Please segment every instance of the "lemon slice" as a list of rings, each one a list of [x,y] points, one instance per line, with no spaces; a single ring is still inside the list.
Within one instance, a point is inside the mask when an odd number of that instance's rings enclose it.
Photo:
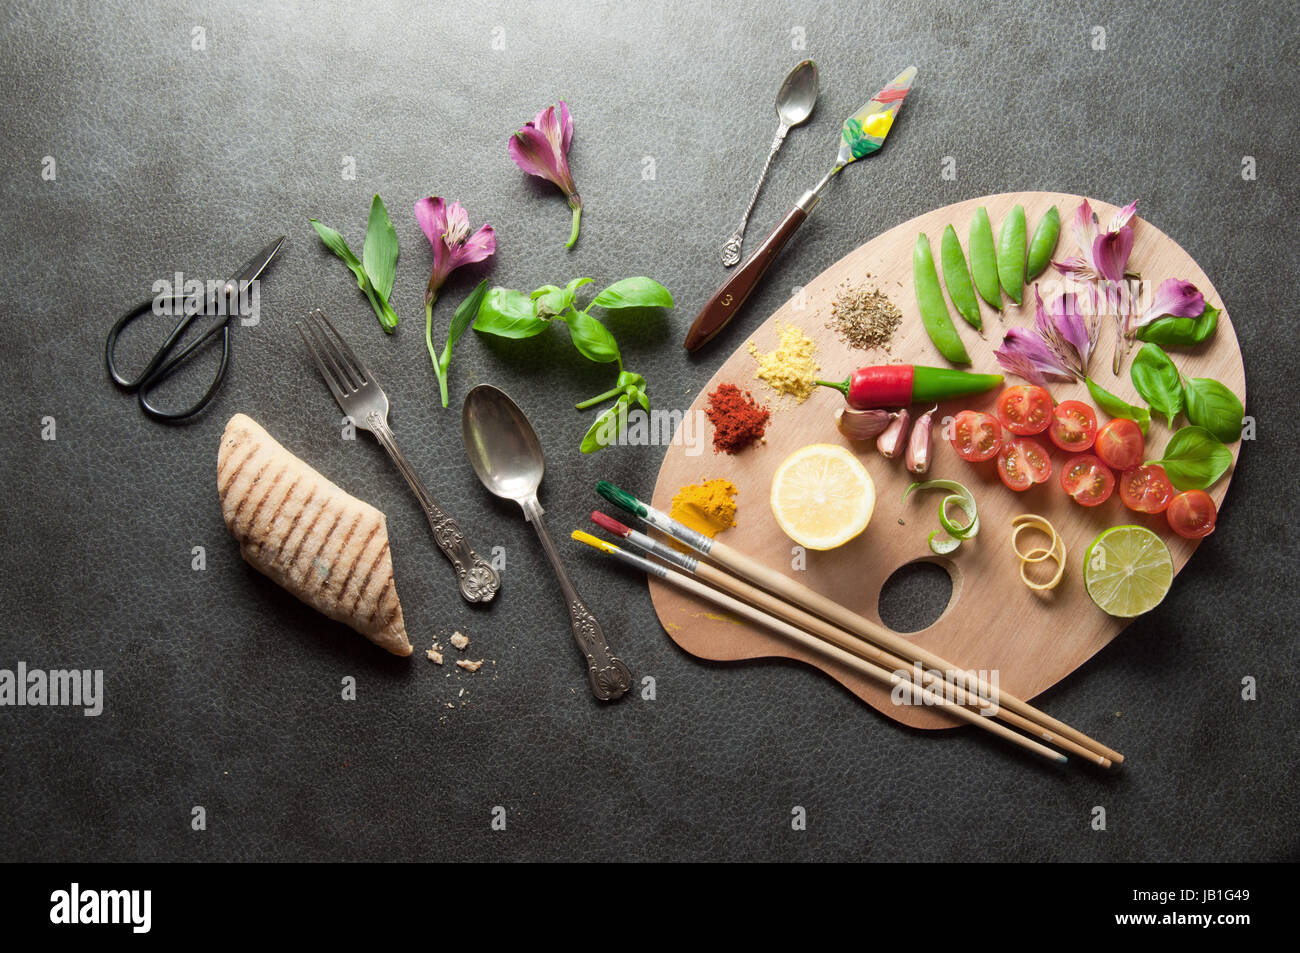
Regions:
[[[874,484],[867,470],[851,452],[842,446],[830,444],[812,444],[795,451],[778,466],[773,478],[770,502],[773,513],[782,530],[795,542],[809,549],[828,550],[841,546],[859,535],[867,526],[874,508],[875,498]]]
[[[1173,561],[1167,545],[1156,533],[1142,526],[1124,525],[1105,530],[1089,545],[1084,558],[1084,577],[1086,590],[1098,607],[1112,616],[1131,618],[1152,610],[1161,603],[1171,587],[1174,575]]]

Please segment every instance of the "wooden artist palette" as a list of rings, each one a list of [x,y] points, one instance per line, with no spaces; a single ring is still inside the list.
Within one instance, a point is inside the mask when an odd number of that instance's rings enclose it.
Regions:
[[[1171,532],[1163,515],[1148,516],[1127,510],[1117,494],[1099,507],[1082,508],[1062,492],[1058,476],[1066,455],[1052,447],[1053,477],[1021,494],[1002,485],[992,462],[972,465],[960,459],[941,435],[940,420],[967,408],[993,412],[998,391],[943,403],[936,416],[933,462],[926,478],[958,479],[972,489],[978,503],[982,532],[949,557],[932,556],[926,541],[937,524],[938,491],[901,498],[914,478],[899,459],[883,459],[872,443],[854,448],[875,482],[877,501],[871,523],[859,537],[837,550],[805,553],[806,569],[793,569],[794,545],[777,526],[768,503],[772,474],[789,453],[809,443],[851,444],[836,429],[834,415],[844,402],[840,392],[822,387],[801,405],[777,395],[754,377],[756,362],[746,349],[752,339],[763,352],[774,349],[782,325],[794,323],[817,342],[822,379],[841,380],[860,365],[895,362],[948,367],[924,333],[912,288],[912,248],[919,231],[928,235],[937,261],[943,228],[952,223],[966,248],[972,215],[981,205],[987,209],[996,235],[1005,214],[1016,202],[1024,205],[1030,233],[1050,206],[1057,204],[1063,224],[1055,258],[1077,253],[1070,224],[1081,197],[1062,193],[1016,192],[968,200],[919,216],[870,241],[831,266],[745,338],[698,395],[688,413],[701,411],[715,386],[732,381],[773,407],[765,443],[732,456],[710,452],[688,457],[685,445],[669,446],[654,489],[653,505],[667,513],[680,486],[719,477],[737,485],[738,522],[719,539],[878,623],[881,587],[898,568],[920,559],[941,564],[953,578],[950,602],[934,624],[907,637],[966,670],[997,670],[1001,689],[1028,700],[1068,675],[1122,631],[1129,621],[1108,616],[1094,605],[1083,587],[1082,558],[1085,548],[1104,528],[1133,523],[1149,526],[1168,543],[1179,572],[1198,545]],[[649,584],[654,607],[669,636],[687,652],[713,661],[785,656],[817,666],[888,717],[919,728],[946,728],[958,723],[928,707],[892,704],[888,690],[836,663],[788,644],[781,637],[729,618],[717,608],[652,579]],[[1178,244],[1143,219],[1139,205],[1130,265],[1153,287],[1174,276],[1193,282],[1209,302],[1224,309],[1212,339],[1195,349],[1171,349],[1169,353],[1185,377],[1215,377],[1246,401],[1244,366],[1229,313],[1207,276]],[[844,282],[873,285],[888,295],[904,315],[889,352],[851,349],[827,325],[833,299]],[[1067,549],[1067,568],[1058,589],[1035,593],[1022,583],[1010,539],[1012,518],[1025,512],[1043,515],[1055,525]],[[1033,291],[1027,286],[1022,307],[1005,300],[1001,314],[982,302],[983,335],[951,313],[977,372],[998,372],[994,351],[1008,327],[1033,325]],[[1092,378],[1124,400],[1141,405],[1128,373],[1135,345],[1117,378],[1111,373],[1115,325],[1105,317],[1091,365]],[[1172,432],[1158,415],[1151,423],[1146,456],[1156,460]],[[1083,383],[1051,385],[1055,400],[1079,399],[1093,404]],[[1103,229],[1117,208],[1090,200]],[[1232,472],[1208,491],[1221,508]],[[1051,267],[1039,277],[1045,300],[1057,275]],[[1176,585],[1165,602],[1179,597]],[[1241,443],[1231,445],[1235,462]]]

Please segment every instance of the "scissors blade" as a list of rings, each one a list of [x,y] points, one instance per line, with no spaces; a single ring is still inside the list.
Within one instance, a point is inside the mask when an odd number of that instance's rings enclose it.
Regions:
[[[268,245],[245,264],[241,270],[226,283],[227,287],[234,285],[237,289],[242,285],[256,280],[269,264],[287,240],[287,236],[281,236]]]

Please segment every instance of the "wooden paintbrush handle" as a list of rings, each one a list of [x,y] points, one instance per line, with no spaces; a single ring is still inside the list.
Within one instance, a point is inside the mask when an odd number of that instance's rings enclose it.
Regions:
[[[712,296],[695,319],[684,342],[686,349],[693,351],[707,343],[729,323],[745,302],[784,246],[807,217],[818,200],[814,192],[807,192],[767,237],[760,246]]]

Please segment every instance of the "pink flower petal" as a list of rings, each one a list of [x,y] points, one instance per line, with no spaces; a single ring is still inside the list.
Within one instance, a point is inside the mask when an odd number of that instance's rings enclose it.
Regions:
[[[1095,268],[1092,251],[1098,232],[1094,214],[1088,201],[1083,199],[1077,209],[1072,224],[1072,231],[1076,242],[1085,260]]]
[[[1097,272],[1108,280],[1118,282],[1123,280],[1134,239],[1133,229],[1129,226],[1125,226],[1115,232],[1108,232],[1095,238],[1092,248],[1092,256]]]
[[[527,124],[510,138],[508,145],[509,154],[518,167],[528,174],[547,179],[561,188],[565,187],[556,158],[545,135],[531,124]]]
[[[469,217],[464,208],[457,201],[453,201],[447,205],[446,218],[446,224],[442,238],[449,249],[454,249],[464,242],[469,233]]]
[[[573,131],[573,126],[572,119],[565,101],[561,100],[558,105],[560,116],[560,121],[563,133],[562,144],[562,152],[567,156],[571,143]]]
[[[1158,287],[1151,306],[1133,326],[1140,327],[1167,315],[1178,317],[1197,317],[1205,311],[1204,297],[1191,282],[1172,278],[1166,280]]]
[[[1049,379],[1069,381],[1075,377],[1040,337],[1027,329],[1013,327],[1007,331],[1001,347],[994,352],[998,362],[1007,372],[1039,385],[1046,385]]]
[[[1135,214],[1137,205],[1136,200],[1123,208],[1112,217],[1107,231],[1116,232],[1123,228]]]
[[[558,156],[564,152],[564,131],[555,106],[549,106],[540,112],[533,122],[534,126],[545,136],[550,146],[552,153]]]
[[[1051,262],[1060,274],[1071,276],[1076,276],[1088,280],[1096,279],[1096,274],[1089,262],[1083,256],[1070,256]]]
[[[440,243],[446,230],[446,206],[444,200],[440,197],[427,197],[417,201],[414,206],[414,213],[417,220],[430,243],[435,246]]]
[[[452,269],[457,268],[463,265],[479,262],[493,255],[496,249],[495,231],[491,225],[486,224],[481,227],[462,244],[452,250]]]

